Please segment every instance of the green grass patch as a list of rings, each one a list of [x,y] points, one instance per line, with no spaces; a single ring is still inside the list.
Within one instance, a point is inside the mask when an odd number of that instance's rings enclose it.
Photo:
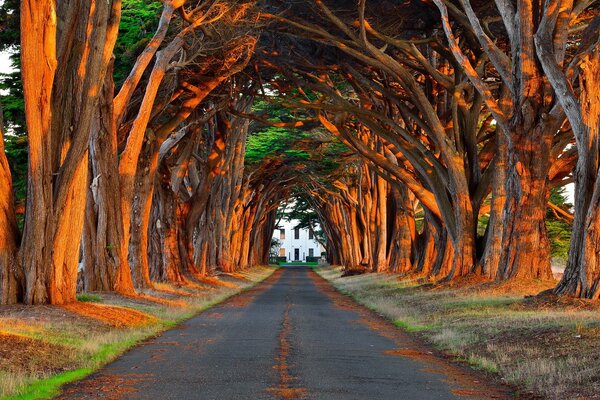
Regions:
[[[434,325],[424,325],[412,323],[398,319],[393,321],[393,324],[398,327],[409,332],[416,332],[429,331],[434,329]],[[375,308],[371,308],[371,309],[376,310]]]
[[[302,265],[313,266],[317,266],[320,264],[317,262],[302,262],[298,261],[300,262],[281,262],[277,264],[280,266],[285,266]]]
[[[98,303],[102,302],[102,298],[100,295],[88,293],[81,293],[81,294],[76,295],[77,301],[83,302],[87,302]]]
[[[10,396],[3,398],[6,400],[27,400],[50,399],[60,394],[60,387],[65,384],[84,378],[94,371],[90,368],[83,368],[58,374],[48,378],[36,380],[31,383],[18,395]]]
[[[468,364],[477,369],[483,370],[487,372],[494,373],[498,373],[498,365],[493,361],[487,358],[483,357],[473,354],[471,354],[467,359]]]
[[[468,297],[444,302],[443,305],[446,309],[473,309],[496,308],[504,308],[520,301],[520,299],[515,297]]]

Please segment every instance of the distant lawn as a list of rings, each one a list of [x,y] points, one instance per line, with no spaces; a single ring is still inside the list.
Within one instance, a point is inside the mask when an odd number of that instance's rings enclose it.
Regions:
[[[19,305],[0,307],[0,400],[24,400],[49,399],[59,394],[62,385],[86,376],[115,358],[139,342],[168,329],[206,309],[252,286],[268,277],[275,271],[277,267],[257,267],[247,271],[207,279],[206,283],[180,287],[168,284],[155,283],[155,290],[148,290],[136,297],[125,297],[109,293],[82,293],[77,296],[78,302],[63,306],[27,306]]]
[[[296,262],[279,262],[278,264],[279,266],[298,265],[307,265],[316,266],[320,264],[317,262],[304,262],[298,261]]]
[[[600,390],[600,304],[579,300],[559,298],[551,296],[525,298],[529,295],[535,295],[553,286],[554,282],[537,282],[498,284],[458,285],[452,287],[403,279],[398,275],[372,273],[341,278],[341,267],[321,267],[314,270],[331,282],[338,290],[387,318],[400,328],[423,339],[442,351],[475,368],[498,374],[507,382],[524,390],[552,399],[596,398]]]

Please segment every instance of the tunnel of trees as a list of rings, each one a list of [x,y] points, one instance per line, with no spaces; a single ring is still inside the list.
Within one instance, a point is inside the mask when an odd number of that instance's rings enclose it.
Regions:
[[[0,6],[0,50],[12,50],[17,72],[2,77],[0,139],[0,303],[59,304],[75,301],[78,290],[133,294],[163,280],[184,285],[218,272],[231,272],[267,262],[280,205],[294,199],[297,217],[311,228],[319,221],[330,262],[351,270],[401,273],[435,281],[450,281],[470,277],[493,281],[552,278],[548,220],[560,220],[573,227],[565,272],[554,293],[598,300],[600,293],[600,8],[595,0],[385,0],[381,1],[301,0],[292,1],[176,0],[5,0]],[[563,186],[575,183],[573,213],[564,204]]]

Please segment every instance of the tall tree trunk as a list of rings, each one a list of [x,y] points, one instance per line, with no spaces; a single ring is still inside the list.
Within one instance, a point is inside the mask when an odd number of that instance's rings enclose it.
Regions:
[[[136,171],[136,182],[135,186],[136,190],[131,207],[130,226],[129,255],[129,260],[134,286],[138,288],[151,288],[150,274],[148,258],[148,250],[151,206],[152,202],[155,177],[155,169],[151,167],[154,160],[154,143],[150,142],[145,145],[139,158],[139,162]]]
[[[406,188],[404,190],[392,187],[390,190],[391,194],[390,205],[387,210],[393,210],[393,214],[388,222],[391,235],[389,249],[389,264],[392,272],[401,273],[408,273],[413,271],[413,260],[415,247],[416,233],[416,229],[413,209]]]
[[[185,232],[181,231],[185,224],[185,215],[186,203],[178,204],[177,197],[167,182],[158,184],[154,194],[154,199],[152,209],[152,221],[149,259],[150,269],[150,274],[153,280],[161,282],[167,281],[181,284],[188,282],[184,268],[186,252],[182,252],[182,246],[185,247]]]
[[[375,270],[378,272],[388,271],[390,267],[387,261],[387,256],[388,234],[387,230],[388,224],[387,219],[388,213],[387,209],[388,197],[388,184],[384,179],[377,175],[375,175],[377,195],[377,220],[374,228],[375,232],[376,240],[374,260],[375,260]]]
[[[12,176],[4,148],[4,136],[3,111],[0,103],[0,304],[13,304],[21,300],[22,294],[22,282],[20,281],[21,275],[18,267],[16,255],[17,251],[19,232],[17,225],[14,203],[12,180]]]
[[[52,115],[51,110],[52,89],[56,67],[56,15],[53,1],[40,1],[26,0],[21,3],[21,59],[29,149],[28,183],[26,213],[22,245],[20,251],[21,262],[25,272],[25,302],[31,304],[43,304],[51,301],[49,288],[52,277],[50,272],[52,231],[51,220],[53,211],[52,196],[51,143],[52,139],[51,130]]]
[[[444,249],[436,247],[436,236],[439,229],[433,221],[433,218],[427,210],[424,210],[423,229],[417,238],[416,255],[416,273],[420,275],[426,276],[430,275],[438,253]]]
[[[500,261],[500,256],[502,253],[502,246],[503,220],[502,213],[506,200],[507,149],[506,138],[502,132],[496,131],[496,152],[493,164],[494,171],[492,179],[492,194],[490,204],[490,214],[487,227],[486,228],[484,250],[478,265],[479,273],[484,276],[493,279],[497,278]]]
[[[583,298],[600,299],[600,91],[597,86],[600,81],[600,51],[597,43],[595,49],[580,63],[580,115],[573,115],[568,113],[572,128],[576,136],[579,156],[575,176],[576,180],[575,195],[575,212],[572,237],[567,266],[561,282],[554,291],[559,294],[566,294]]]
[[[118,148],[116,132],[112,129],[113,121],[112,99],[114,86],[110,72],[106,78],[95,121],[89,147],[90,157],[89,167],[90,175],[88,188],[85,221],[82,243],[83,269],[83,280],[85,291],[112,291],[124,294],[132,294],[134,290],[127,255],[127,245],[124,240],[123,229],[119,204]]]
[[[88,164],[88,147],[92,122],[101,90],[99,83],[104,81],[118,32],[121,1],[95,1],[89,2],[74,0],[59,3],[60,30],[56,26],[57,15],[53,1],[32,2],[24,0],[21,9],[21,32],[22,72],[25,96],[27,128],[29,139],[29,174],[26,218],[20,255],[25,271],[25,302],[32,304],[47,303],[60,304],[75,301],[80,243],[85,205]]]

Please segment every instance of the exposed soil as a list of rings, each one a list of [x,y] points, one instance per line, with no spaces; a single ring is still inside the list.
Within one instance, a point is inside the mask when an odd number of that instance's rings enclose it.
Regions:
[[[152,374],[99,374],[99,375],[87,380],[85,385],[73,385],[68,387],[57,399],[63,400],[86,399],[120,400],[127,395],[138,391],[135,385],[152,378]]]
[[[80,302],[61,306],[66,310],[84,317],[98,321],[117,328],[123,328],[141,326],[156,322],[156,318],[143,313],[139,311],[128,308],[99,304]]]
[[[24,327],[30,326],[33,330],[37,326],[49,323],[59,323],[67,325],[89,325],[91,329],[102,327],[104,324],[98,321],[90,320],[83,320],[80,315],[70,312],[59,306],[48,306],[10,305],[0,307],[0,322],[6,324],[7,327],[10,324],[18,324]]]
[[[586,299],[575,298],[566,296],[559,296],[555,295],[550,291],[545,291],[536,296],[527,296],[524,302],[519,305],[523,308],[540,310],[541,309],[548,309],[566,311],[596,311],[600,310],[600,302]]]
[[[0,333],[0,370],[12,372],[20,372],[46,374],[57,373],[62,372],[69,369],[72,364],[72,350],[68,347],[44,342],[28,337],[4,333]]]
[[[518,280],[496,281],[480,276],[468,276],[447,282],[426,284],[421,286],[421,288],[431,290],[449,290],[447,289],[457,290],[463,293],[473,293],[491,295],[511,294],[509,295],[521,294],[525,296],[533,296],[552,288],[556,286],[556,280],[541,281],[537,280]],[[405,278],[399,278],[400,281]]]

